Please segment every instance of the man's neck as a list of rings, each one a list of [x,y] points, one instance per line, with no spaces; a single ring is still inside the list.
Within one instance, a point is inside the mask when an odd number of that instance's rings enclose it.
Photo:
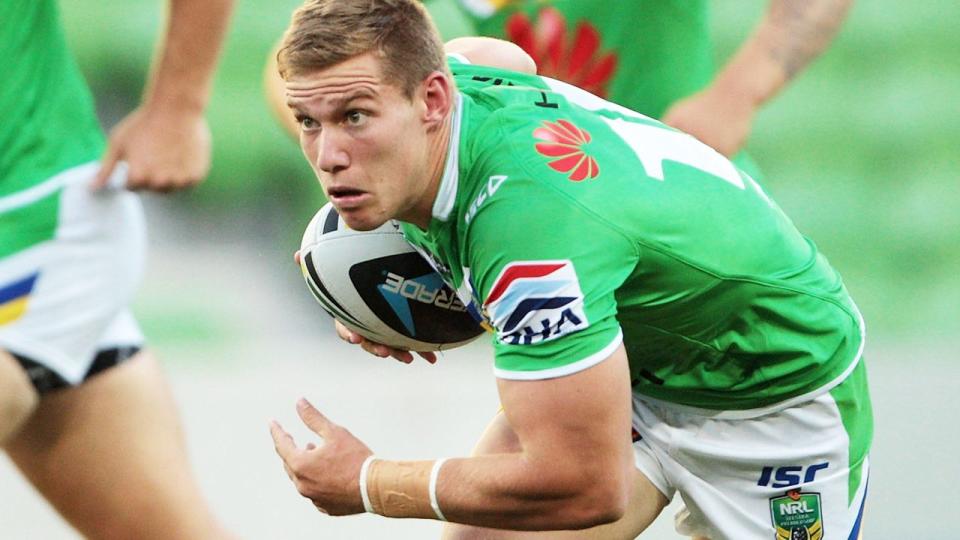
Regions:
[[[429,158],[427,175],[430,179],[427,189],[428,196],[423,199],[422,207],[417,209],[418,219],[412,223],[426,231],[432,218],[434,205],[442,182],[452,134],[453,121],[456,110],[452,108],[435,135],[430,142],[427,150]]]

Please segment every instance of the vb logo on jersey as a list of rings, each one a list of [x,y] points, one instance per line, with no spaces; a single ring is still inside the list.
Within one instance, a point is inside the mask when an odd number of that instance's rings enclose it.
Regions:
[[[550,167],[559,172],[569,173],[569,179],[576,182],[582,181],[589,178],[596,178],[600,173],[598,164],[594,158],[587,155],[583,147],[591,141],[590,133],[563,119],[554,122],[544,121],[543,126],[534,130],[533,136],[541,141],[534,146],[540,154],[553,159],[549,163]]]
[[[497,278],[484,304],[484,308],[497,333],[500,343],[517,344],[533,344],[558,338],[589,326],[583,307],[583,296],[572,262],[567,261],[534,261],[510,263],[505,267]]]
[[[776,532],[776,540],[821,540],[824,534],[819,493],[804,493],[799,490],[791,490],[783,496],[770,499],[772,521]]]

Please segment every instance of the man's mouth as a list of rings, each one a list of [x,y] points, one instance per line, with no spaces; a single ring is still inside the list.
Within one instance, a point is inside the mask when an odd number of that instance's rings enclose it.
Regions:
[[[338,208],[351,207],[360,204],[368,193],[362,190],[346,187],[331,187],[328,191],[328,197]]]

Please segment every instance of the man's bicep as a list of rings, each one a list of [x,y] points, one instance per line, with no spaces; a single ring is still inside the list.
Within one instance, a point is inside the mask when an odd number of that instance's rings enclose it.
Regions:
[[[591,471],[604,475],[621,469],[625,458],[629,463],[631,406],[628,362],[624,348],[621,344],[606,359],[587,369],[568,375],[551,379],[533,380],[498,379],[498,388],[505,415],[511,427],[517,435],[523,452],[532,460],[546,460],[557,465],[578,468],[570,474],[579,475]]]

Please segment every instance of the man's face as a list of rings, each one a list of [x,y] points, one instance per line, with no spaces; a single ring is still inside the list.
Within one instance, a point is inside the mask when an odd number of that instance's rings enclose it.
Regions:
[[[319,71],[288,78],[286,82],[287,101],[300,123],[300,143],[304,153],[317,175],[325,193],[348,226],[356,230],[370,230],[393,218],[415,222],[423,220],[423,209],[427,208],[428,221],[430,205],[423,198],[431,196],[430,188],[427,135],[429,124],[425,119],[425,105],[418,90],[409,100],[398,86],[383,80],[379,59],[372,53],[366,53]]]

